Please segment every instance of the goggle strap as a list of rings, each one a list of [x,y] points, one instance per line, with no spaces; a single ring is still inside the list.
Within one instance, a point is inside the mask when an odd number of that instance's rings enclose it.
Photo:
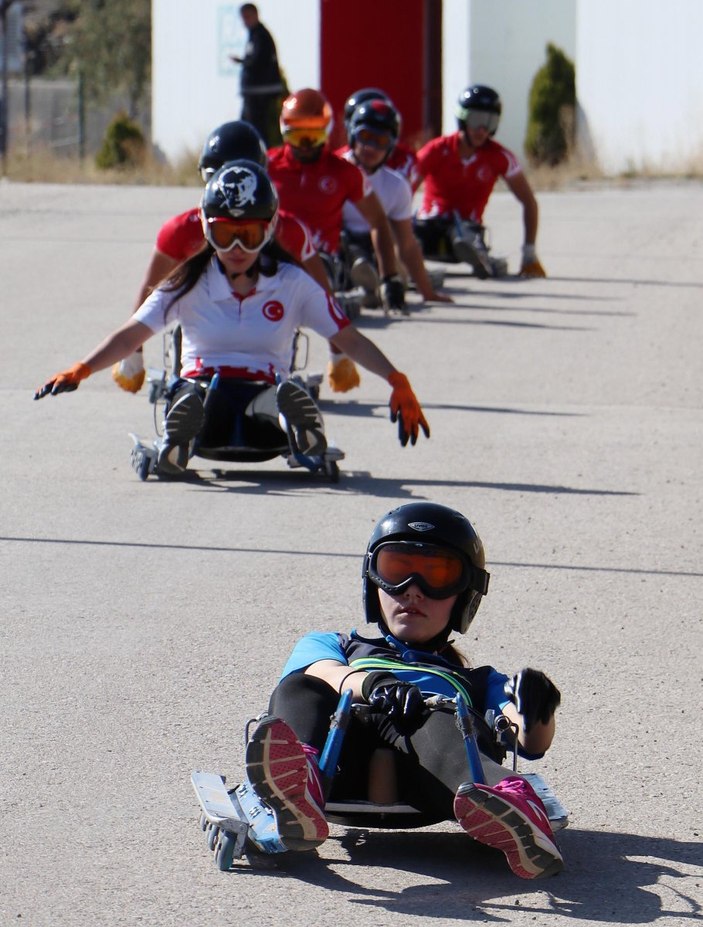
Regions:
[[[483,595],[487,594],[489,585],[490,575],[488,572],[481,568],[473,566],[472,571],[472,581],[471,588]]]

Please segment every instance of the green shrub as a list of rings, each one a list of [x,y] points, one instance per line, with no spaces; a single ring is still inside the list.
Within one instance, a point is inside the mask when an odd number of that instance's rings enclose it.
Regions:
[[[574,65],[559,48],[550,43],[546,47],[547,61],[536,73],[530,89],[528,122],[525,143],[525,150],[530,161],[535,165],[545,164],[553,166],[565,160],[568,156],[573,144],[574,134],[574,118],[576,99]]]
[[[139,125],[135,122],[123,111],[115,115],[106,130],[102,145],[95,158],[97,167],[104,170],[122,167],[138,167],[144,162],[146,146],[143,133]]]

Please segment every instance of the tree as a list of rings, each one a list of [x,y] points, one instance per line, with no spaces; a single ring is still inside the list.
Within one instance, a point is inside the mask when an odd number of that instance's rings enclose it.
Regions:
[[[26,66],[28,75],[39,76],[59,70],[62,74],[66,67],[61,62],[66,50],[66,45],[70,30],[78,15],[78,6],[71,0],[58,0],[50,6],[34,4],[26,12],[24,18],[24,41],[27,60]]]
[[[576,101],[574,65],[559,48],[550,43],[546,47],[547,61],[537,72],[533,80],[529,95],[529,111],[525,147],[528,156],[533,163],[554,166],[567,157],[573,141],[575,105]]]
[[[65,72],[79,70],[82,76],[87,99],[95,103],[101,103],[117,89],[126,91],[129,103],[129,116],[136,117],[144,92],[149,87],[151,66],[151,0],[92,0],[88,3],[73,0],[71,6],[78,15],[70,27],[61,61]]]

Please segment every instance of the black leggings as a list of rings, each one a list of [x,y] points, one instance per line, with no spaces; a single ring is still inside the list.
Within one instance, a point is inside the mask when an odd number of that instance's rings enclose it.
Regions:
[[[206,393],[208,380],[197,381],[177,380],[171,387],[170,406],[187,393],[194,392],[204,401],[207,394],[205,406],[205,419],[198,435],[198,446],[203,449],[252,448],[275,452],[288,447],[288,441],[278,422],[278,416],[275,400],[275,386],[236,379],[224,379],[219,381],[217,388]]]
[[[382,714],[372,714],[364,721],[352,718],[346,734],[339,762],[339,773],[335,779],[330,798],[367,798],[368,768],[371,755],[379,747],[391,748],[395,753],[400,799],[437,821],[454,819],[453,800],[458,786],[471,778],[463,740],[452,715],[433,711],[421,728],[409,738],[399,734],[392,723]],[[330,719],[336,708],[340,696],[334,689],[318,678],[298,672],[285,677],[271,695],[269,713],[287,722],[301,741],[322,750],[328,732]]]

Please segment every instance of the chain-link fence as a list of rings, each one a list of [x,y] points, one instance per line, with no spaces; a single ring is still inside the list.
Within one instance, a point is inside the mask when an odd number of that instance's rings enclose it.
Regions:
[[[52,80],[33,78],[25,80],[12,79],[8,82],[7,139],[7,153],[28,156],[40,150],[67,157],[92,157],[100,149],[107,126],[116,113],[128,110],[127,98],[117,95],[99,107],[83,104],[79,80],[68,79]],[[150,134],[150,116],[147,111],[136,118],[147,139]]]

